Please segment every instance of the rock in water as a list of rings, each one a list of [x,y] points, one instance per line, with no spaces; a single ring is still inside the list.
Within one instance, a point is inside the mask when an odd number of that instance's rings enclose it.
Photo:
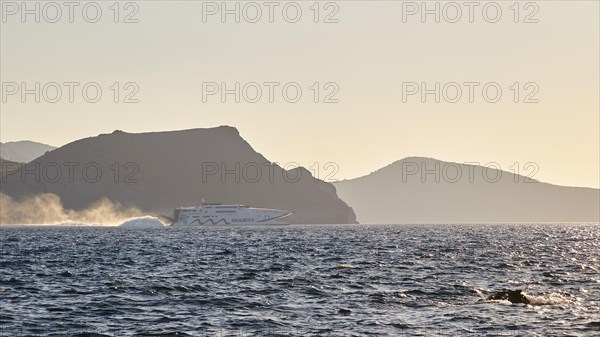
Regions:
[[[529,304],[530,300],[523,294],[521,290],[503,290],[495,294],[488,297],[487,300],[507,300],[511,302],[512,303],[520,303]]]

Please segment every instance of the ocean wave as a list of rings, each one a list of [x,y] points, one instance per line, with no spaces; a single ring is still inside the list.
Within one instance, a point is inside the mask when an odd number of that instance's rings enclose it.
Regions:
[[[529,301],[529,305],[559,305],[566,304],[570,303],[571,299],[568,294],[554,292],[549,294],[543,295],[534,295],[528,294],[524,292],[523,294]]]

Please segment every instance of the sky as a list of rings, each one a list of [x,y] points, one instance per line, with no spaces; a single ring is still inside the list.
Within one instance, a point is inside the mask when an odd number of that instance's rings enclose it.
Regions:
[[[275,2],[271,19],[266,4],[257,2],[263,16],[257,17],[256,6],[241,1],[239,23],[233,13],[222,16],[221,2],[177,1],[135,1],[115,7],[112,1],[79,4],[69,19],[69,8],[57,1],[63,13],[57,20],[56,9],[40,1],[40,23],[32,13],[21,17],[20,2],[3,1],[0,15],[0,81],[3,85],[0,112],[0,142],[30,139],[55,146],[118,129],[131,133],[234,125],[254,149],[273,161],[320,168],[320,178],[346,179],[364,175],[404,157],[421,156],[457,162],[497,163],[503,170],[533,175],[530,162],[536,167],[534,178],[560,185],[600,187],[600,70],[599,3],[595,1],[551,1],[521,2],[515,7],[512,1],[476,2],[471,19],[464,2],[458,2],[462,15],[448,2],[428,2],[429,8],[419,8],[421,2],[373,1]],[[40,82],[38,104],[33,93],[21,96],[22,82],[31,91]],[[231,93],[221,97],[222,89],[235,91],[235,82],[239,83],[239,103]],[[439,23],[434,14],[420,15],[439,4]],[[227,9],[233,9],[237,2],[229,0]],[[103,95],[94,97],[98,86]],[[95,4],[102,9],[97,17]],[[71,87],[73,102],[67,96]]]

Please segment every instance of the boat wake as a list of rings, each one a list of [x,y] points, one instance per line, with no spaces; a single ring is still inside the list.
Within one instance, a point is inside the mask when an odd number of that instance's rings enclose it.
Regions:
[[[130,229],[150,229],[165,228],[165,224],[158,218],[153,216],[144,216],[142,217],[138,217],[130,219],[117,226],[120,227]]]
[[[101,199],[84,209],[80,210],[73,210],[64,207],[59,196],[55,194],[47,193],[37,195],[22,199],[14,199],[0,192],[0,225],[26,225],[75,226],[113,226],[121,223],[126,220],[136,217],[140,217],[144,215],[141,211],[136,208],[128,207],[124,206],[119,203],[111,201],[105,198]]]

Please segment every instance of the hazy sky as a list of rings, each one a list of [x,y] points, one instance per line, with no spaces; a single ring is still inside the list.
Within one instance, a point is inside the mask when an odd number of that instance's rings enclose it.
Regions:
[[[267,5],[258,3],[264,13],[258,23],[244,22],[255,18],[255,8],[247,7],[238,24],[230,14],[224,24],[218,14],[203,17],[212,7],[197,1],[137,1],[136,7],[120,8],[119,22],[135,10],[138,23],[114,23],[113,1],[99,3],[103,13],[97,23],[87,23],[81,13],[83,5],[74,8],[74,23],[69,23],[68,7],[62,7],[63,15],[57,24],[42,22],[55,16],[54,8],[48,8],[37,24],[31,14],[23,24],[3,0],[0,51],[1,80],[5,96],[11,82],[33,84],[60,83],[64,94],[57,103],[35,102],[32,94],[22,104],[20,94],[7,96],[1,107],[1,142],[29,139],[57,146],[82,138],[119,129],[131,132],[153,131],[231,125],[260,153],[279,163],[295,162],[307,166],[335,161],[340,169],[335,178],[351,178],[365,174],[406,156],[424,156],[459,162],[498,162],[505,171],[514,163],[536,162],[540,171],[533,177],[557,184],[598,187],[600,183],[599,5],[597,1],[538,1],[533,8],[520,3],[518,23],[514,22],[516,10],[512,1],[497,3],[503,15],[493,24],[495,7],[487,7],[489,16],[482,16],[483,1],[474,10],[473,23],[469,23],[469,8],[461,5],[462,17],[457,24],[444,21],[455,17],[455,10],[442,1],[440,24],[429,14],[423,24],[419,15],[407,15],[407,2],[381,1],[339,1],[327,6],[320,2],[318,23],[314,22],[313,2],[297,2],[303,11],[300,20],[293,24],[295,6],[287,6],[288,17],[282,15],[283,2],[274,8],[274,23],[269,22]],[[208,96],[203,103],[203,82],[225,82],[232,89],[235,82],[261,84],[263,95],[258,103],[236,102],[231,94],[223,104],[219,95]],[[464,94],[457,103],[435,102],[432,94],[423,103],[419,94],[402,98],[409,82],[444,85],[453,82],[459,83]],[[96,104],[83,101],[80,88],[87,82],[98,82],[104,95]],[[136,87],[122,88],[126,82],[136,82],[138,103],[113,103],[112,83],[121,83],[119,102]],[[299,83],[303,93],[299,103],[286,103],[280,90],[287,82]],[[498,83],[503,95],[497,103],[487,103],[481,93],[484,83]],[[272,104],[268,99],[268,88],[263,82],[278,82]],[[337,103],[322,103],[323,98],[338,86]],[[74,103],[69,103],[67,82],[80,82],[74,90]],[[471,104],[465,82],[478,82]],[[320,82],[319,103],[314,103],[313,82]],[[322,23],[326,16],[336,11],[337,23]],[[512,84],[519,82],[519,103],[515,103]],[[529,100],[538,99],[539,103],[523,103],[527,95],[537,91]],[[448,86],[447,96],[451,101],[456,88]],[[89,7],[87,19],[94,19],[94,7]],[[254,88],[248,87],[248,98],[254,97]],[[55,90],[47,86],[49,99]],[[328,81],[337,84],[323,88]]]

